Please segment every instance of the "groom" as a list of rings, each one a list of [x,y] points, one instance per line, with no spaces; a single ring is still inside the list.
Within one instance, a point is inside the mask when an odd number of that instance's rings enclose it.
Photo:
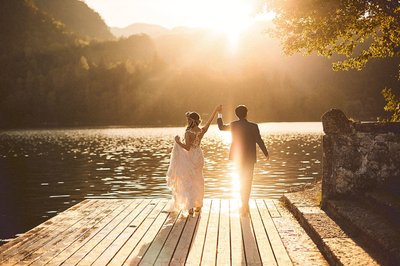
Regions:
[[[228,125],[224,125],[222,118],[222,104],[218,109],[218,117],[217,121],[219,129],[225,131],[230,130],[232,134],[232,140],[229,158],[234,161],[239,171],[240,178],[241,196],[242,206],[241,213],[246,215],[249,211],[249,201],[253,177],[254,164],[256,163],[256,144],[258,144],[268,161],[269,157],[267,149],[260,135],[260,132],[257,124],[249,122],[247,119],[247,114],[248,110],[246,106],[242,105],[236,106],[235,113],[239,120],[232,122]]]

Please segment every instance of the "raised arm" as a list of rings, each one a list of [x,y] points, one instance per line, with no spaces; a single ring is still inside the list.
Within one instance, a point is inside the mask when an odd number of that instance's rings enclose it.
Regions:
[[[256,138],[256,142],[264,154],[268,161],[269,157],[269,154],[264,142],[261,137],[260,132],[258,126],[257,127]]]
[[[217,111],[218,113],[218,117],[217,122],[219,130],[224,131],[229,131],[231,129],[230,125],[226,125],[223,123],[222,116],[222,105],[220,105]]]
[[[204,135],[208,130],[210,125],[214,119],[218,111],[222,107],[218,106],[214,109],[214,110],[212,114],[209,119],[201,130],[202,130],[202,134]]]
[[[219,130],[224,131],[229,131],[231,129],[230,125],[225,125],[223,122],[222,118],[223,117],[219,118],[218,117],[217,122]]]

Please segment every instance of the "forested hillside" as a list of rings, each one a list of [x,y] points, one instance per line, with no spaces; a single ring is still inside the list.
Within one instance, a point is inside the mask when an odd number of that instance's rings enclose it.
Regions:
[[[50,51],[68,47],[75,44],[78,40],[73,33],[66,33],[63,25],[59,22],[45,15],[36,7],[32,1],[15,1],[5,0],[0,2],[0,36],[1,34],[0,54],[1,58],[17,54],[21,54],[29,55],[37,52]]]
[[[115,38],[107,26],[98,13],[88,7],[87,4],[82,1],[76,0],[34,0],[35,5],[43,12],[64,24],[66,29],[77,34],[82,38],[88,37],[93,39],[102,40],[111,40]]]
[[[267,24],[256,24],[243,33],[241,40],[234,49],[225,36],[211,31],[185,28],[175,29],[151,36],[142,34],[111,41],[105,24],[95,12],[87,10],[87,6],[79,0],[0,0],[0,34],[2,38],[0,45],[0,128],[19,127],[131,125],[184,125],[184,111],[195,110],[206,116],[217,104],[224,104],[227,118],[233,118],[233,107],[238,104],[247,104],[250,110],[250,119],[258,121],[318,121],[322,113],[333,107],[341,108],[350,116],[356,119],[370,120],[383,115],[384,98],[379,94],[384,86],[395,87],[398,61],[373,61],[362,71],[332,72],[330,60],[318,57],[284,56],[277,42],[264,34]],[[79,12],[72,11],[79,7]],[[52,6],[53,1],[59,5]]]
[[[146,36],[134,36],[116,41],[99,42],[83,40],[78,35],[67,30],[65,26],[37,8],[33,1],[10,1],[0,1],[1,21],[0,34],[5,37],[1,43],[0,100],[0,127],[10,127],[111,124],[124,122],[115,118],[127,119],[125,114],[132,111],[132,105],[139,99],[134,96],[134,89],[158,71],[161,65],[158,61],[155,49],[151,39]]]

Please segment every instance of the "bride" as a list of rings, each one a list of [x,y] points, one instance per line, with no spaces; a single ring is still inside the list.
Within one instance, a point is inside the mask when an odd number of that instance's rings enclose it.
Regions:
[[[221,107],[216,107],[206,124],[202,127],[200,127],[201,120],[199,114],[195,112],[186,112],[187,126],[185,133],[184,139],[182,142],[179,136],[175,136],[175,142],[171,153],[170,164],[167,173],[167,184],[172,192],[172,198],[167,208],[170,212],[182,210],[191,214],[195,211],[200,211],[203,205],[204,189],[203,167],[204,163],[204,159],[200,144],[203,137],[207,131],[217,112]]]

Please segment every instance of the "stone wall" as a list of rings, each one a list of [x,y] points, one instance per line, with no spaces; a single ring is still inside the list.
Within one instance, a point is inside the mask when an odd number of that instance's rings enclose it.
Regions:
[[[381,187],[388,189],[400,189],[400,123],[367,123],[353,122],[348,119],[343,112],[337,109],[332,109],[322,116],[323,127],[325,134],[323,137],[323,168],[322,191],[322,205],[328,199],[350,196],[359,195],[366,191]]]

